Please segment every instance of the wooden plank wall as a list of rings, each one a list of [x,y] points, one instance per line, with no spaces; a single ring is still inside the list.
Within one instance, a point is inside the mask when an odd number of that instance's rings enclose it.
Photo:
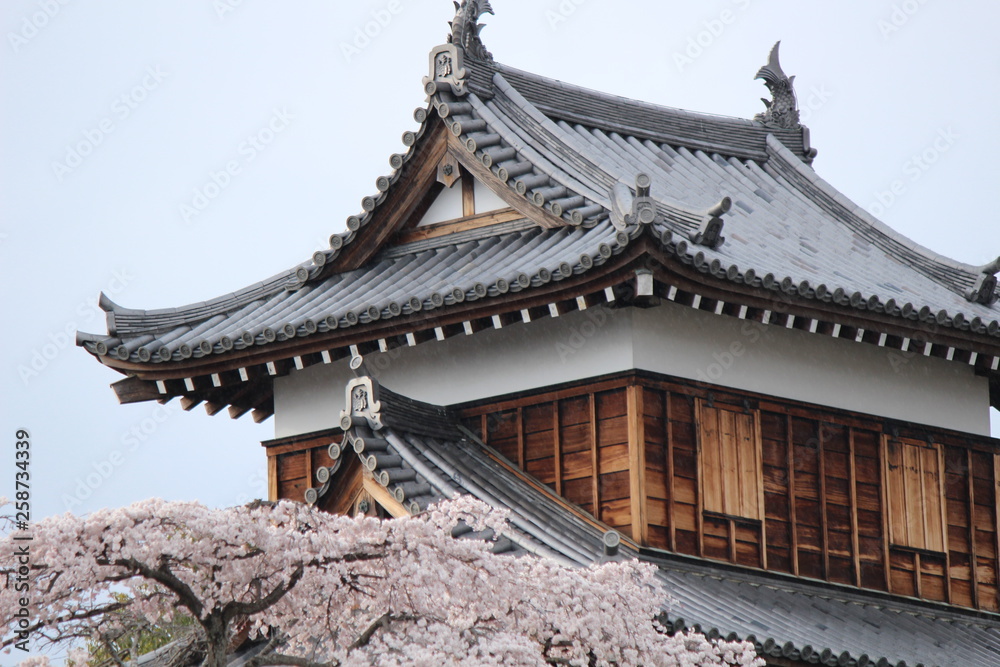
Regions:
[[[498,451],[513,464],[529,473],[561,495],[625,535],[632,536],[632,519],[626,382],[618,382],[592,390],[572,391],[538,396],[523,406],[504,404],[467,411],[462,422],[486,443]]]
[[[865,416],[785,402],[744,393],[640,376],[630,376],[464,410],[464,424],[518,467],[529,472],[573,504],[632,538],[636,508],[643,512],[638,538],[648,547],[789,573],[795,575],[993,611],[1000,610],[997,579],[1000,538],[997,527],[1000,457],[989,449],[990,443],[948,432],[932,433],[945,469],[941,506],[947,525],[947,551],[932,552],[891,544],[885,493],[885,430],[891,426]],[[705,511],[699,481],[699,443],[698,402],[706,399],[721,407],[753,415],[760,442],[763,521]],[[641,485],[630,477],[630,462],[642,467]],[[915,430],[898,435],[928,441],[928,432]],[[633,404],[642,417],[629,425],[628,406]],[[630,433],[641,441],[641,453],[629,448]],[[633,504],[630,493],[638,487],[643,497]]]
[[[332,466],[333,460],[329,457],[328,446],[334,442],[340,442],[341,435],[323,435],[298,439],[288,439],[265,443],[269,466],[269,485],[273,499],[289,499],[303,502],[306,488],[320,486],[315,478],[315,472],[318,468]]]

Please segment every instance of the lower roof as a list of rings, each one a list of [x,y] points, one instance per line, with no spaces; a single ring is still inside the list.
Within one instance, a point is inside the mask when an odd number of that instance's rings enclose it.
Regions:
[[[378,387],[377,382],[366,378],[380,395],[379,429],[356,419],[345,434],[344,444],[362,441],[361,447],[345,448],[344,456],[359,455],[389,492],[413,512],[459,492],[472,495],[492,506],[510,510],[511,532],[493,551],[518,553],[529,552],[577,567],[633,557],[656,564],[672,599],[664,601],[666,617],[672,629],[694,628],[709,635],[754,641],[759,655],[833,666],[869,665],[994,667],[1000,654],[1000,616],[843,586],[721,564],[697,558],[638,548],[626,541],[616,556],[606,556],[603,540],[609,529],[523,472],[461,425],[446,408],[420,403]],[[365,451],[364,438],[387,441],[387,451]],[[314,501],[328,490],[322,487],[311,494]]]

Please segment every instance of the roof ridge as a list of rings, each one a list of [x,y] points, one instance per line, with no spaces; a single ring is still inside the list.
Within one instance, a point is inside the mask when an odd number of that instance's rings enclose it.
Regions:
[[[546,77],[499,63],[489,62],[487,68],[502,76],[523,94],[532,98],[532,102],[544,113],[583,124],[608,128],[612,126],[625,133],[702,150],[758,160],[767,160],[765,140],[768,134],[774,134],[805,159],[810,159],[815,155],[809,145],[809,130],[803,126],[793,129],[769,128],[755,121],[738,117],[685,110],[612,94]],[[636,112],[628,115],[631,119],[638,118],[646,120],[647,124],[622,122],[622,107],[629,107]],[[472,61],[472,73],[482,64]],[[578,104],[585,99],[587,104]]]

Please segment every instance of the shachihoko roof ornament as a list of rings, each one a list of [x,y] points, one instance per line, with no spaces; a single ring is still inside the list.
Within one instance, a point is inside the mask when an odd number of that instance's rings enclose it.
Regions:
[[[793,86],[794,76],[788,77],[782,70],[779,60],[779,53],[780,41],[778,41],[771,50],[767,64],[759,69],[755,78],[763,80],[772,96],[772,100],[761,98],[767,110],[754,116],[754,120],[768,127],[773,127],[785,129],[795,129],[800,127],[800,118]]]
[[[451,33],[448,37],[448,42],[463,50],[466,56],[475,59],[489,61],[493,60],[492,54],[485,47],[480,37],[480,32],[486,26],[478,21],[484,13],[495,14],[488,0],[462,0],[462,3],[455,1],[456,16],[449,24],[451,28]]]

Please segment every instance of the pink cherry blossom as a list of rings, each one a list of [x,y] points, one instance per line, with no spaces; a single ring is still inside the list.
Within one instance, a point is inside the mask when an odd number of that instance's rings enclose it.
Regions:
[[[277,664],[326,665],[642,665],[647,666],[764,665],[748,643],[711,641],[696,633],[666,635],[654,620],[669,598],[652,565],[635,562],[611,563],[583,569],[569,568],[543,558],[493,555],[487,542],[451,537],[451,529],[460,521],[501,534],[506,530],[505,514],[466,496],[440,504],[417,516],[391,520],[333,515],[299,503],[284,501],[218,510],[196,504],[153,500],[79,517],[69,514],[48,518],[32,526],[29,603],[30,631],[33,640],[66,643],[115,631],[122,607],[154,624],[181,609],[195,619],[206,667],[221,667],[239,632],[266,642],[266,649],[248,666]],[[15,533],[0,538],[0,569],[8,581],[0,591],[0,629],[4,648],[17,644],[19,598],[26,594],[14,589]]]

